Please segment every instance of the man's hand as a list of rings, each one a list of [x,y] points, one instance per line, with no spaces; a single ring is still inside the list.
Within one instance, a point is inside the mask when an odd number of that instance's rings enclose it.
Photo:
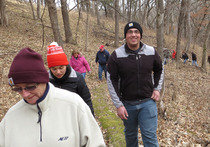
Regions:
[[[124,106],[120,106],[122,107],[117,108],[117,115],[122,119],[123,119],[127,120],[128,114],[126,108]]]
[[[151,98],[156,101],[159,101],[160,97],[160,92],[158,90],[154,90],[152,94]]]

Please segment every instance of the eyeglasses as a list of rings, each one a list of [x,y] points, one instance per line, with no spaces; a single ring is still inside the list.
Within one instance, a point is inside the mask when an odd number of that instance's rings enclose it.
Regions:
[[[25,91],[32,91],[36,89],[39,84],[38,83],[36,84],[31,86],[27,86],[23,88],[21,87],[14,87],[10,88],[12,89],[12,91],[18,92],[22,92],[24,88]]]
[[[132,35],[134,33],[136,35],[140,34],[139,30],[133,30],[135,31],[129,30],[126,32],[130,35]]]

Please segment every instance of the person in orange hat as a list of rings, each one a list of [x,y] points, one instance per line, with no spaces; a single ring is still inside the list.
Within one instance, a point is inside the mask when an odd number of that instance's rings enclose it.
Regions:
[[[97,52],[96,57],[95,61],[97,65],[98,62],[99,64],[98,73],[98,77],[101,82],[102,78],[102,73],[104,70],[105,76],[106,79],[107,75],[107,65],[106,67],[109,58],[110,56],[109,52],[105,49],[104,50],[104,45],[100,45],[99,49],[101,49]]]
[[[57,42],[53,42],[48,46],[47,51],[47,61],[49,69],[49,74],[50,82],[56,87],[57,87],[68,90],[69,91],[74,92],[81,96],[82,98],[90,108],[93,115],[94,115],[94,111],[91,98],[91,95],[84,79],[82,75],[78,72],[77,72],[70,66],[65,53],[64,54],[63,48],[56,43]]]

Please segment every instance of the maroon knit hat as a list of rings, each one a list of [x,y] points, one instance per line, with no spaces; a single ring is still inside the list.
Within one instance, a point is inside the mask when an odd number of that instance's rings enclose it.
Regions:
[[[15,57],[11,65],[10,70],[8,76],[9,79],[8,80],[10,86],[12,86],[19,83],[45,83],[49,82],[49,75],[44,65],[43,59],[42,58],[40,54],[36,52],[29,48],[23,48],[23,49],[19,51],[19,52]]]

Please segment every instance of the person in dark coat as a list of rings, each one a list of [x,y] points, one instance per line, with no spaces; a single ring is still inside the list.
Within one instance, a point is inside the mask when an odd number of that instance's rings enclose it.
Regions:
[[[93,115],[94,115],[94,111],[91,98],[91,95],[84,79],[81,73],[77,72],[70,66],[66,56],[61,46],[58,46],[58,45],[55,41],[48,46],[47,60],[49,69],[49,74],[50,82],[56,87],[57,87],[68,90],[69,91],[77,93],[85,102],[90,108]]]
[[[107,83],[109,92],[112,100],[117,110],[117,114],[124,124],[124,131],[126,143],[126,147],[138,147],[138,127],[141,131],[142,140],[145,147],[159,147],[156,133],[158,124],[158,115],[156,103],[160,98],[160,93],[164,79],[164,70],[161,58],[157,52],[154,47],[145,44],[141,41],[142,37],[143,30],[139,23],[133,21],[126,24],[124,30],[124,38],[126,39],[126,43],[120,47],[115,50],[111,55],[108,62],[107,73]]]
[[[184,65],[188,59],[188,57],[187,53],[183,51],[182,56],[182,57],[184,60]]]
[[[110,56],[109,52],[105,49],[104,50],[104,45],[102,45],[98,48],[101,49],[97,52],[95,62],[98,63],[99,63],[98,72],[98,77],[101,82],[102,78],[102,73],[104,70],[105,76],[106,79],[107,77],[107,63]]]
[[[193,51],[192,54],[192,65],[196,64],[194,65],[198,66],[197,62],[197,58],[195,53]]]

